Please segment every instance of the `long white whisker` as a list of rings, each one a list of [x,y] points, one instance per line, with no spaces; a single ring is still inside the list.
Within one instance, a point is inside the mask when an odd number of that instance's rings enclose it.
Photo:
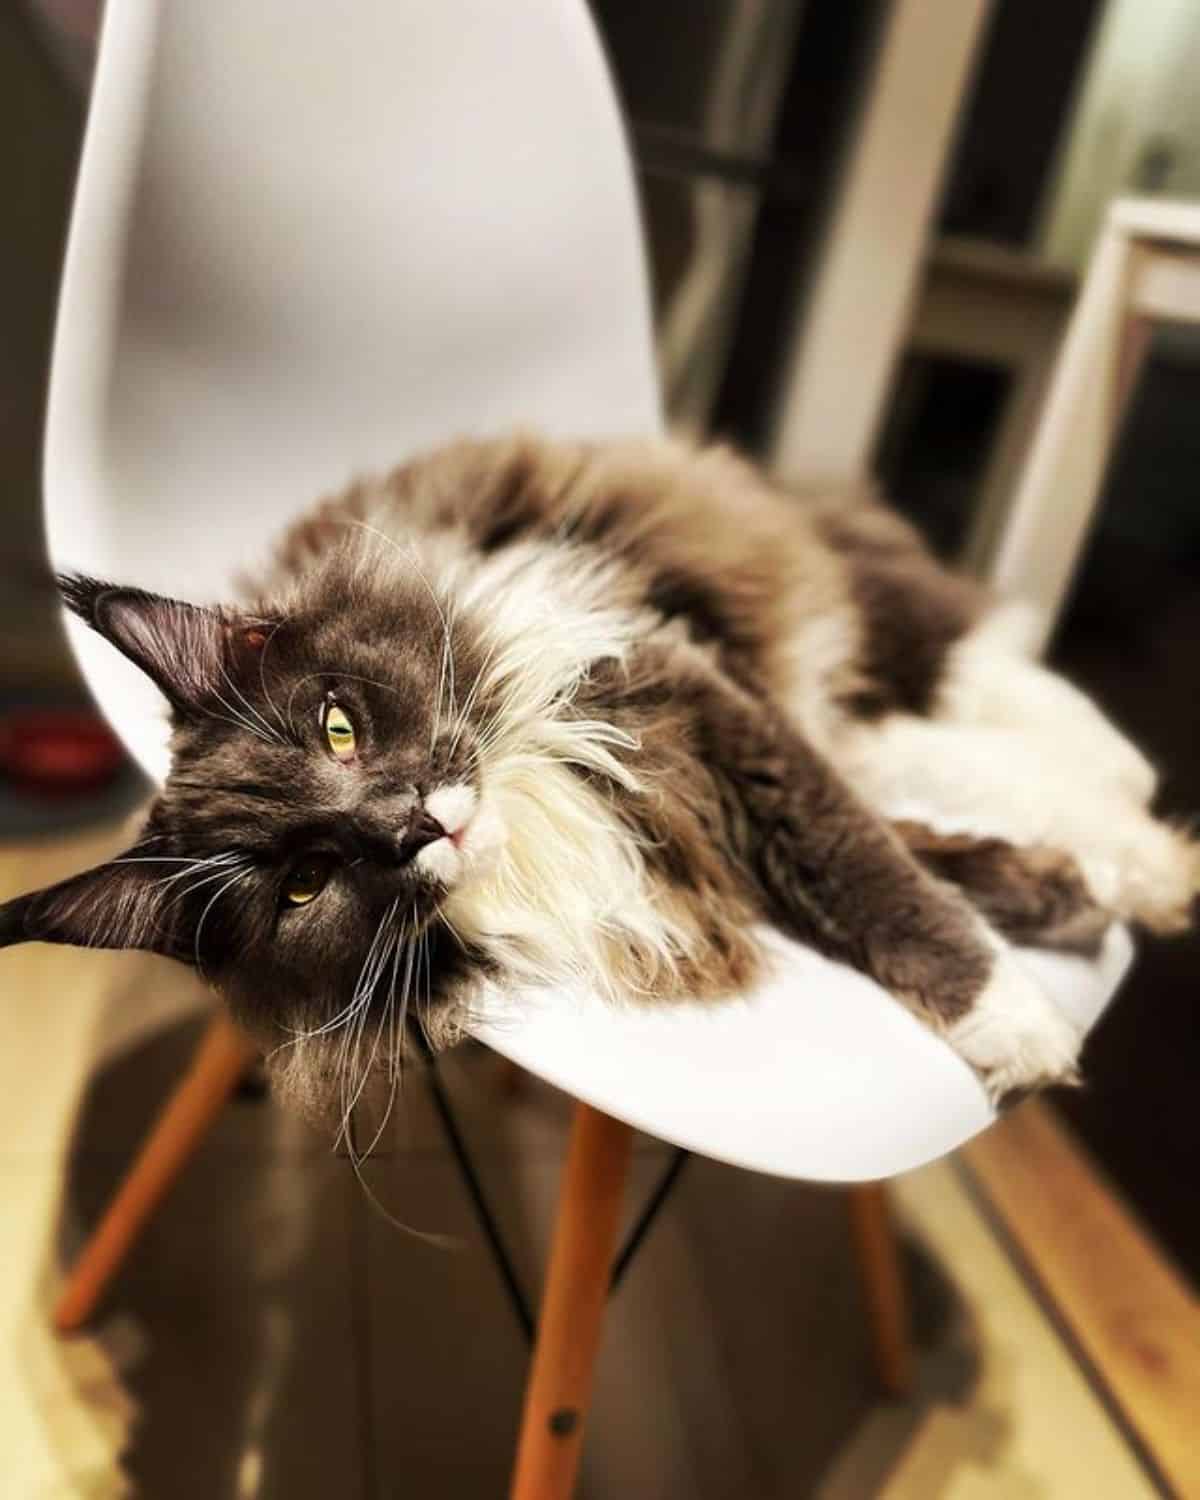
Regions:
[[[353,1027],[348,1025],[344,1033],[340,1055],[340,1069],[343,1081],[342,1092],[344,1106],[339,1137],[348,1137],[349,1121],[369,1073],[370,1063],[352,1098],[348,1098],[349,1055],[352,1049],[357,1058],[362,1033],[376,981],[384,963],[390,955],[389,945],[393,934],[390,925],[400,904],[397,896],[385,913],[377,929],[361,971],[356,991],[362,998],[362,1002],[355,1010]],[[350,1037],[353,1030],[353,1042],[351,1046]]]
[[[296,1042],[313,1039],[329,1034],[351,1023],[362,1009],[369,1005],[371,994],[371,984],[366,981],[368,969],[389,918],[396,908],[399,897],[389,909],[377,929],[362,966],[350,1000],[344,1008],[317,1028],[293,1031]]]
[[[216,714],[210,710],[209,715],[214,718],[224,720],[242,729],[267,744],[272,744],[276,742],[273,738],[265,734],[223,697],[220,693],[213,689],[214,695],[217,699],[228,711],[227,715]]]
[[[258,709],[251,703],[230,676],[223,664],[219,664],[222,675],[230,689],[243,706],[247,714],[259,725],[261,729],[273,743],[283,743],[278,731],[268,722]]]
[[[347,519],[346,524],[367,532],[392,547],[403,560],[407,561],[423,584],[438,613],[442,625],[444,660],[448,668],[449,678],[449,694],[452,714],[454,710],[455,696],[453,651],[450,624],[442,603],[429,579],[421,567],[411,549],[406,551],[398,542],[379,529],[366,522],[354,519]],[[435,742],[437,735],[437,726],[440,715],[441,685],[439,681],[438,701],[435,707]]]
[[[380,1020],[369,1056],[361,1071],[359,1081],[348,1106],[348,1111],[352,1112],[356,1106],[369,1079],[373,1072],[381,1041],[387,1014],[386,1010]],[[378,1131],[371,1145],[364,1154],[364,1158],[369,1157],[373,1148],[379,1137]],[[399,932],[394,935],[393,947],[399,944]]]
[[[163,890],[180,881],[186,880],[189,875],[202,871],[209,872],[206,878],[218,878],[232,866],[250,863],[247,855],[230,852],[191,862],[189,867],[157,881],[151,886],[152,890]]]
[[[222,895],[234,885],[246,877],[249,872],[244,869],[235,874],[211,896],[204,909],[197,925],[193,945],[197,969],[201,970],[200,942],[204,924],[212,908]]]
[[[478,671],[474,682],[458,715],[452,737],[449,752],[451,758],[457,749],[463,732],[467,726],[471,710],[484,683],[490,665],[500,645],[500,639],[497,635],[493,640]]]
[[[259,669],[260,683],[265,700],[278,721],[281,729],[286,731],[290,727],[284,719],[271,696],[267,685],[265,673],[265,665],[267,653],[274,639],[284,622],[280,620],[275,623],[263,645],[259,658]]]

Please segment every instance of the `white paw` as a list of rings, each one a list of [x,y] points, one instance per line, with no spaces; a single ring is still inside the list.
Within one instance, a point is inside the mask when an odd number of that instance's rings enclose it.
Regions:
[[[997,952],[992,976],[968,1013],[947,1030],[947,1039],[962,1058],[976,1071],[995,1106],[1010,1093],[1075,1080],[1082,1035],[1020,966],[1018,959]]]
[[[1178,829],[1139,812],[1131,813],[1127,807],[1108,808],[1108,821],[1078,858],[1084,879],[1097,903],[1120,919],[1139,923],[1157,933],[1171,933],[1186,930],[1191,924],[1193,903],[1200,886],[1200,847]]]
[[[1200,850],[1185,834],[1163,822],[1145,818],[1129,842],[1122,870],[1122,913],[1161,934],[1186,930],[1191,924],[1193,903],[1200,886]]]

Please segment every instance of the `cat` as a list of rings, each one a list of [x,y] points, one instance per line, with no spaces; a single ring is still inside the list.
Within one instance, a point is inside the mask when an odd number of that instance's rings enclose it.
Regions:
[[[309,1099],[359,1088],[373,1061],[393,1063],[413,1022],[438,1046],[458,1037],[481,978],[528,985],[580,978],[615,1001],[727,996],[752,986],[763,962],[755,928],[765,921],[872,978],[940,1034],[975,1071],[993,1101],[1076,1076],[1081,1037],[1012,953],[1012,943],[1094,954],[1114,919],[1169,933],[1188,926],[1200,863],[1194,843],[1150,813],[1155,771],[1082,694],[1020,653],[1018,613],[939,565],[909,525],[871,497],[794,497],[729,449],[670,441],[571,443],[523,435],[453,443],[327,500],[289,529],[247,607],[192,604],[77,575],[59,580],[66,604],[153,678],[171,706],[173,767],[134,845],[117,859],[0,907],[0,945],[32,940],[155,950],[196,967],[268,1049],[283,1083]]]

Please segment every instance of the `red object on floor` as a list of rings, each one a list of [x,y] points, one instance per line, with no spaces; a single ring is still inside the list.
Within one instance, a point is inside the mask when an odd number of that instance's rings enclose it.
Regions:
[[[27,708],[9,710],[0,720],[0,772],[28,791],[50,795],[78,795],[95,790],[113,779],[124,761],[124,749],[106,723],[95,713],[77,709]]]

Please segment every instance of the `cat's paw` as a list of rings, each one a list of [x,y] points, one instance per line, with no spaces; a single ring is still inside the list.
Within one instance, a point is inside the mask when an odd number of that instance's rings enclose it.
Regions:
[[[1197,895],[1200,891],[1200,846],[1179,829],[1163,822],[1147,820],[1130,849],[1124,873],[1123,892],[1129,915],[1154,932],[1162,934],[1180,933],[1191,927]]]
[[[1114,816],[1110,825],[1107,848],[1090,850],[1079,861],[1086,882],[1097,902],[1121,920],[1137,923],[1160,935],[1186,931],[1192,924],[1195,898],[1200,890],[1200,846],[1184,832],[1168,824],[1149,817]]]
[[[993,1105],[1049,1084],[1079,1082],[1077,1060],[1083,1037],[1013,957],[998,952],[991,977],[967,1014],[947,1028],[946,1037],[955,1050],[977,1073]]]

